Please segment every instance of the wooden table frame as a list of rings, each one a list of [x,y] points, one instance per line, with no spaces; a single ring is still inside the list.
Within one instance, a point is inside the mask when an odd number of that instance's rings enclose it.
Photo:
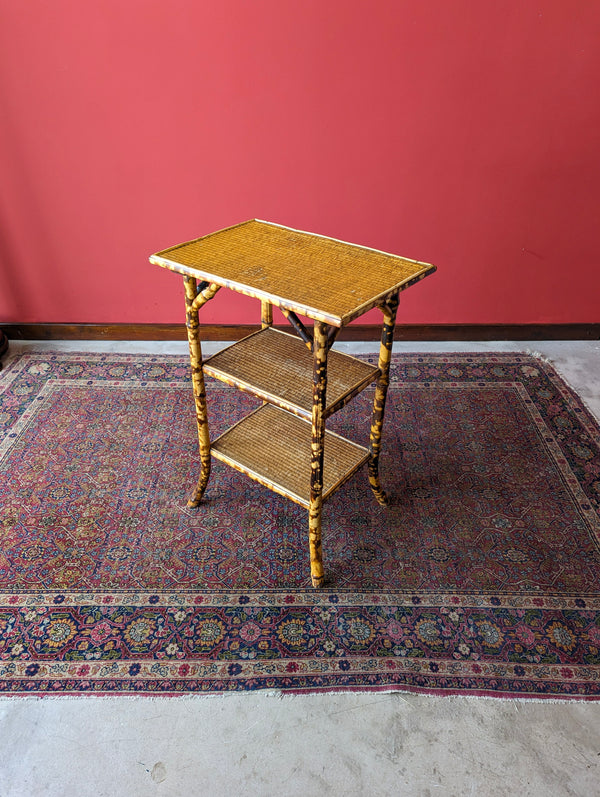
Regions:
[[[199,507],[210,477],[211,453],[266,486],[308,508],[308,530],[311,578],[314,587],[323,586],[325,576],[323,564],[321,532],[324,491],[324,455],[327,417],[346,403],[375,379],[376,383],[368,450],[343,441],[357,450],[352,452],[354,459],[328,491],[328,496],[367,461],[369,482],[376,499],[383,506],[388,501],[379,479],[379,462],[392,347],[400,292],[436,269],[434,266],[399,258],[404,268],[403,279],[389,289],[382,294],[373,296],[337,316],[330,312],[333,302],[323,311],[304,305],[296,298],[282,299],[272,291],[265,297],[265,290],[248,280],[241,283],[227,278],[226,268],[217,276],[209,264],[189,264],[187,247],[197,248],[205,238],[153,255],[150,261],[183,274],[186,306],[186,318],[201,464],[200,476],[194,493],[188,503],[188,507]],[[231,377],[228,370],[218,367],[218,354],[203,363],[198,312],[224,286],[261,299],[261,333],[271,329],[273,322],[273,306],[278,306],[312,356],[312,403],[290,402],[271,393],[267,384],[255,389],[239,376]],[[308,500],[258,473],[249,465],[239,463],[210,439],[204,376],[205,372],[247,391],[308,421],[310,411],[310,490]],[[360,377],[328,407],[327,398],[329,354],[338,332],[343,325],[372,307],[378,307],[384,313],[378,367]],[[370,254],[375,251],[253,220],[249,230],[264,235],[283,235],[270,227],[289,233],[290,254],[298,236],[309,236],[308,245],[325,241],[337,245],[336,255],[348,253],[355,258],[357,249]],[[293,308],[303,310],[314,322],[312,335]],[[221,232],[238,231],[242,224]],[[327,431],[331,440],[339,436]],[[382,257],[395,258],[385,253],[377,253]],[[229,242],[225,234],[224,245]],[[252,225],[260,225],[259,231]]]

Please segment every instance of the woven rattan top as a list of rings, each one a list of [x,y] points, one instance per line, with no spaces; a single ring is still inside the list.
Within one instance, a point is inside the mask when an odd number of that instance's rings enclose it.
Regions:
[[[218,284],[335,326],[342,326],[366,312],[394,290],[405,288],[436,270],[435,266],[352,244],[258,220],[251,220],[240,224],[170,248],[151,256],[150,262],[183,274]]]

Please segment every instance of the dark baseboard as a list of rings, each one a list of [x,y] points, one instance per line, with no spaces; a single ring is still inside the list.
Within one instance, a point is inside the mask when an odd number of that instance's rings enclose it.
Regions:
[[[2,363],[1,361],[3,356],[6,352],[8,348],[9,342],[7,337],[4,332],[0,329],[0,371],[2,368]]]
[[[600,340],[600,323],[578,324],[465,324],[397,325],[394,339],[401,341],[474,341],[519,340]],[[56,324],[3,324],[1,330],[10,340],[112,340],[163,341],[186,340],[185,324]],[[258,325],[221,325],[211,324],[200,326],[201,339],[226,341],[239,339],[257,330]],[[338,340],[370,341],[379,339],[382,329],[376,325],[349,325],[340,332]],[[277,328],[290,330],[286,325]]]

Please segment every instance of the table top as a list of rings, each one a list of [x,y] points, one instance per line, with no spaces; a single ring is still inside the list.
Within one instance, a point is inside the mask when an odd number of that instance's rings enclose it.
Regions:
[[[435,266],[365,247],[259,220],[254,219],[169,248],[150,256],[150,262],[180,273],[223,286],[308,317],[340,328],[378,304],[388,293],[405,288],[435,271]]]

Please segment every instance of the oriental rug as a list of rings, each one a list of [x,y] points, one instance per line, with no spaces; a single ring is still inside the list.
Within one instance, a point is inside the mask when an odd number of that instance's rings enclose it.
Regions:
[[[382,483],[393,501],[388,509],[377,505],[361,470],[324,505],[323,537],[327,584],[321,591],[310,588],[306,511],[216,461],[203,506],[193,511],[185,504],[198,475],[199,461],[188,363],[186,357],[33,352],[9,359],[0,377],[0,691],[5,693],[184,694],[259,689],[302,691],[386,689],[448,694],[594,699],[600,697],[600,432],[596,421],[550,365],[523,354],[402,355],[393,359],[382,455]],[[214,436],[256,406],[251,398],[209,379],[209,417]],[[330,427],[362,443],[367,440],[372,392],[368,390],[328,421]]]

